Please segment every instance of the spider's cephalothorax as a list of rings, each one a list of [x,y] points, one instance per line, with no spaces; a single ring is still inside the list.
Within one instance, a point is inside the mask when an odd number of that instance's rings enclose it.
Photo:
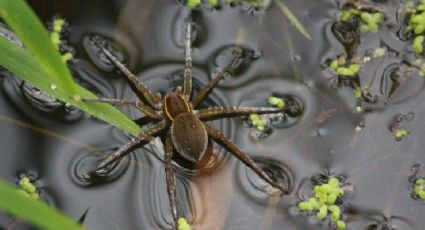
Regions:
[[[197,106],[210,94],[212,90],[225,75],[228,69],[233,63],[234,59],[216,76],[191,99],[190,95],[192,90],[192,66],[190,36],[192,30],[189,22],[186,33],[185,51],[186,55],[183,88],[178,87],[176,91],[163,96],[159,94],[154,94],[134,75],[107,50],[102,45],[97,44],[102,51],[113,64],[126,78],[139,100],[135,101],[103,98],[91,99],[84,99],[85,101],[109,103],[115,105],[125,105],[134,106],[146,115],[139,120],[151,125],[135,138],[121,147],[114,153],[100,163],[94,171],[101,170],[130,152],[131,150],[159,135],[165,142],[164,146],[165,156],[165,169],[169,198],[174,221],[177,223],[176,191],[174,179],[174,174],[171,164],[174,151],[188,161],[195,163],[199,161],[207,150],[208,144],[211,139],[221,145],[271,185],[285,193],[290,192],[273,181],[253,160],[229,140],[219,131],[205,122],[225,117],[246,116],[253,113],[262,114],[284,112],[283,109],[255,107],[223,107],[219,106],[196,110]]]

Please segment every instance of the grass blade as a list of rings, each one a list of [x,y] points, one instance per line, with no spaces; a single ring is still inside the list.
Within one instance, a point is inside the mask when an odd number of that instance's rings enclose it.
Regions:
[[[14,187],[1,180],[0,181],[0,209],[29,223],[42,229],[49,230],[84,230],[85,228],[79,225],[74,221],[57,210],[43,202],[33,198]]]
[[[60,54],[52,43],[46,30],[35,14],[23,0],[0,0],[0,15],[16,33],[20,40],[24,43],[27,50],[22,49],[4,38],[0,36],[0,64],[15,74],[36,87],[50,95],[55,97],[62,101],[77,107],[133,135],[138,135],[143,130],[126,116],[112,106],[100,103],[85,103],[74,99],[74,96],[93,98],[96,96],[74,82],[72,77],[66,65],[62,60]],[[56,89],[51,88],[54,83]]]
[[[51,79],[58,85],[60,85],[70,92],[73,92],[75,84],[73,84],[73,80],[69,71],[57,50],[50,40],[49,35],[45,28],[33,11],[29,7],[24,0],[0,0],[0,15],[13,30],[31,53],[46,71]]]
[[[294,26],[308,39],[311,40],[311,37],[307,30],[306,30],[302,24],[292,12],[286,5],[282,0],[275,0],[276,3],[281,10],[287,17]]]
[[[71,97],[75,94],[71,94],[60,85],[54,90],[51,88],[52,82],[47,76],[48,75],[45,70],[41,67],[37,61],[30,53],[4,38],[0,36],[0,65],[4,67],[31,84],[50,95],[55,97],[64,102],[68,103],[81,109],[117,127],[131,134],[136,136],[142,131],[140,127],[131,120],[125,115],[112,106],[102,103],[86,103],[75,100]],[[92,98],[96,96],[73,81],[75,93],[84,97]]]

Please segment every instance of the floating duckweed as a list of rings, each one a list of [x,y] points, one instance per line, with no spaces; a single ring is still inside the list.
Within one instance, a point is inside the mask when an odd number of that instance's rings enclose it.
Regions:
[[[425,189],[424,191],[425,184],[425,180],[423,179],[417,179],[415,183],[413,191],[414,191],[414,192],[417,196],[418,197],[423,200],[425,200]]]
[[[364,23],[364,24],[360,26],[360,30],[361,32],[376,31],[379,29],[379,25],[378,24],[384,20],[384,16],[383,13],[377,12],[376,13],[362,12],[360,15],[360,17]]]
[[[24,177],[20,179],[19,184],[19,185],[21,189],[24,193],[29,195],[34,198],[37,199],[39,198],[39,196],[37,192],[37,188],[31,183],[28,177]]]
[[[362,89],[360,87],[356,87],[353,91],[355,98],[360,98],[362,95]]]
[[[58,18],[54,20],[53,23],[53,31],[55,32],[60,33],[65,23],[64,19]]]
[[[178,230],[191,230],[191,226],[190,226],[185,218],[179,218],[178,221]]]
[[[63,54],[62,57],[61,57],[64,62],[66,62],[72,59],[73,58],[73,54],[69,52],[67,52]]]
[[[260,115],[256,114],[250,114],[250,119],[252,123],[256,128],[257,130],[262,132],[263,131],[265,130],[266,121],[264,120],[263,119]]]
[[[379,28],[379,23],[383,21],[384,19],[384,14],[380,12],[374,12],[372,13],[367,11],[355,9],[347,9],[340,12],[340,21],[345,22],[347,22],[351,17],[356,16],[360,18],[363,24],[359,27],[360,32],[377,31]]]
[[[357,113],[362,113],[363,112],[363,108],[360,106],[356,106],[355,111]]]
[[[346,224],[341,218],[341,209],[336,203],[339,197],[342,197],[344,194],[344,190],[340,187],[341,185],[339,179],[335,177],[328,178],[328,182],[323,184],[314,186],[313,190],[314,196],[305,201],[299,202],[297,206],[300,211],[316,212],[315,215],[317,219],[322,220],[329,216],[330,220],[335,223],[338,229],[342,230],[346,229]]]
[[[339,219],[336,223],[337,228],[340,230],[345,230],[346,228],[346,223],[344,221],[340,220]]]
[[[419,58],[420,59],[416,59],[413,63],[412,66],[418,69],[419,70],[418,72],[421,77],[424,77],[425,75],[425,63],[423,59]]]
[[[415,53],[420,54],[423,52],[423,48],[424,36],[422,35],[418,36],[416,36],[413,42],[413,43],[412,47],[415,52]]]
[[[343,22],[345,22],[349,20],[352,16],[361,14],[361,11],[357,9],[347,9],[342,11],[341,10],[340,16],[340,20]]]
[[[337,71],[338,67],[345,65],[346,61],[344,56],[342,56],[334,60],[332,60],[329,66],[332,70]]]
[[[187,7],[192,8],[196,7],[201,4],[201,0],[188,0],[186,4]]]
[[[352,64],[347,67],[338,67],[336,71],[339,75],[346,76],[353,76],[358,73],[358,72],[360,69],[360,65],[358,64]]]
[[[54,33],[54,32],[50,35],[50,39],[53,44],[57,47],[59,46],[61,42],[60,39],[60,34],[58,33]]]
[[[384,56],[386,52],[386,49],[384,48],[376,48],[373,53],[373,57],[376,58]]]
[[[400,139],[404,137],[407,137],[410,133],[409,131],[404,128],[398,128],[400,129],[395,129],[393,132],[393,134],[396,139]]]
[[[338,61],[336,58],[334,61],[333,59],[329,67],[333,70],[336,71],[338,67],[339,66]]]
[[[216,6],[218,4],[218,0],[208,0],[208,3],[213,6]]]
[[[421,1],[416,7],[413,11],[414,12],[411,16],[407,26],[406,29],[407,32],[412,32],[415,36],[412,46],[414,52],[418,54],[424,53],[423,52],[424,38],[423,34],[425,31],[425,1]],[[421,75],[425,75],[423,72]]]
[[[62,42],[61,38],[61,34],[64,26],[65,24],[65,20],[61,18],[58,18],[54,19],[52,24],[53,24],[51,33],[50,34],[50,39],[51,41],[55,46],[57,50],[61,49],[59,48]],[[71,52],[67,52],[63,54],[62,55],[62,59],[65,63],[73,58],[73,54]]]
[[[284,108],[285,104],[284,100],[280,98],[274,97],[273,96],[268,98],[268,103],[273,106],[276,106],[281,109]]]

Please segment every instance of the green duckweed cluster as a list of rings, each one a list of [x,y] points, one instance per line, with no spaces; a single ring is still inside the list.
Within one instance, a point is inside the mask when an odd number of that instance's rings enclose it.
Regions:
[[[262,132],[264,131],[267,124],[267,121],[262,118],[259,114],[255,114],[255,113],[249,116],[251,122],[255,127],[258,131]],[[276,97],[270,96],[267,100],[270,105],[275,106],[278,108],[282,109],[285,107],[285,103],[283,99]]]
[[[411,16],[406,29],[409,32],[413,32],[413,33],[415,37],[413,42],[412,47],[415,53],[420,54],[424,53],[423,52],[424,39],[425,25],[425,0],[421,0],[419,4],[413,9],[413,13]]]
[[[340,58],[331,61],[331,62],[329,67],[339,75],[347,77],[350,77],[356,75],[359,71],[361,67],[359,64],[348,64],[348,66],[344,57],[340,57]]]
[[[179,218],[178,221],[178,230],[190,230],[192,229],[191,226],[190,226],[185,218]]]
[[[361,98],[362,94],[362,89],[360,87],[356,87],[353,91],[354,97],[358,99],[359,98]]]
[[[397,139],[401,139],[408,136],[410,133],[407,129],[403,128],[399,128],[394,130],[392,131],[394,132],[392,132],[395,138]]]
[[[265,127],[267,123],[260,115],[256,114],[250,114],[250,119],[252,123],[255,127],[257,130],[261,132],[265,130]]]
[[[342,10],[340,14],[340,21],[345,22],[346,22],[352,18],[352,17],[356,17],[360,18],[362,23],[359,28],[360,32],[364,33],[366,32],[379,30],[379,23],[381,23],[384,19],[384,14],[380,12],[370,12],[362,10],[356,9],[351,9],[353,8],[350,9]]]
[[[317,219],[322,220],[329,216],[331,220],[339,230],[345,230],[347,226],[345,222],[341,217],[342,215],[340,207],[336,204],[337,198],[344,196],[344,191],[341,187],[340,182],[337,178],[333,177],[328,178],[328,182],[323,184],[314,186],[313,193],[314,191],[314,196],[305,201],[298,203],[298,207],[300,211],[314,212]]]
[[[268,100],[267,100],[270,105],[275,106],[278,108],[283,109],[285,105],[285,103],[283,99],[275,97],[271,96],[273,97],[269,97]]]
[[[423,179],[417,179],[415,182],[414,186],[413,191],[417,197],[418,197],[423,200],[425,200],[425,180]]]
[[[50,38],[51,42],[55,45],[55,47],[59,50],[60,45],[62,42],[60,38],[63,27],[65,24],[65,20],[60,18],[57,18],[53,20],[52,26],[52,30],[50,34]],[[62,54],[62,59],[65,63],[73,58],[73,54],[70,52],[66,52]]]
[[[419,71],[419,76],[424,77],[425,75],[425,63],[423,59],[417,59],[413,62],[412,66],[418,69]]]
[[[37,199],[39,198],[39,194],[37,192],[37,188],[31,183],[29,178],[28,177],[24,177],[20,179],[19,184],[21,191],[25,194],[30,195],[28,196],[35,198],[33,199]]]

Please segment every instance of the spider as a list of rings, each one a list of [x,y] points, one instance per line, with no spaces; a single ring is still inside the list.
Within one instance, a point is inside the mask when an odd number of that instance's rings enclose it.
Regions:
[[[195,108],[211,93],[213,89],[224,76],[236,58],[234,57],[219,73],[192,98],[190,98],[192,85],[191,29],[190,21],[187,26],[185,41],[185,62],[183,87],[178,87],[174,92],[170,92],[163,96],[159,93],[153,94],[145,84],[134,75],[105,48],[99,42],[95,43],[115,67],[124,75],[130,86],[140,100],[127,100],[103,98],[92,99],[86,98],[82,100],[89,102],[101,102],[121,106],[126,105],[135,107],[144,113],[144,117],[140,118],[146,123],[141,125],[152,124],[141,133],[98,164],[92,173],[100,171],[138,147],[140,147],[156,137],[161,137],[164,143],[164,157],[167,188],[174,223],[177,224],[176,190],[172,165],[173,154],[178,154],[184,159],[192,163],[198,163],[205,154],[211,139],[222,146],[272,186],[286,194],[290,191],[282,187],[271,179],[250,157],[218,131],[206,122],[220,118],[229,117],[246,116],[253,113],[261,114],[278,113],[284,112],[284,109],[259,107],[249,107],[219,106],[196,110]]]

